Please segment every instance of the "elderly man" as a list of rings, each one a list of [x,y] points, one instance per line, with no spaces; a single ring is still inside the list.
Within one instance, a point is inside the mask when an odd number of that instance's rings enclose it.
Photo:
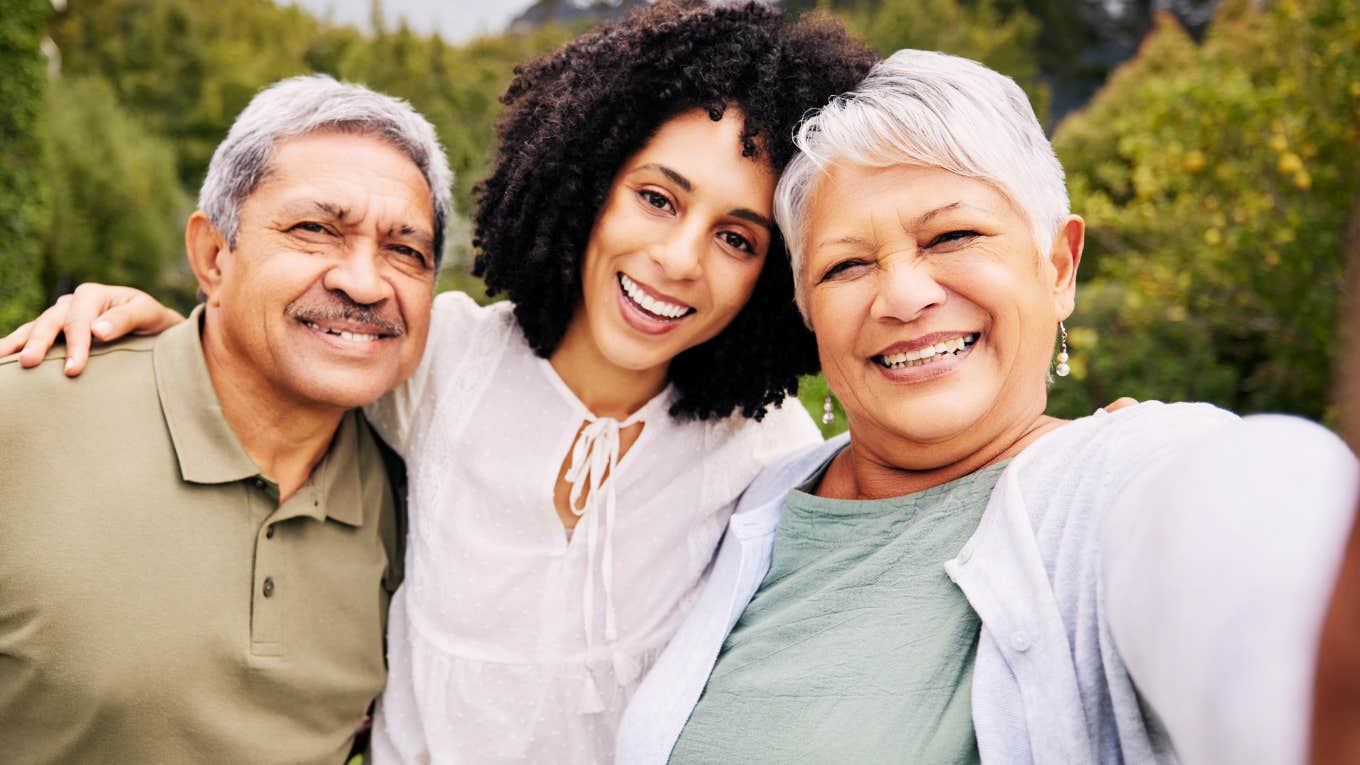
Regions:
[[[157,338],[138,338],[97,348],[78,382],[62,377],[62,351],[51,353],[36,372],[22,373],[14,356],[0,365],[0,713],[0,748],[8,762],[337,762],[346,756],[368,707],[384,684],[383,635],[387,600],[400,575],[400,529],[379,447],[357,411],[409,376],[422,357],[444,220],[450,209],[450,171],[430,125],[404,102],[321,76],[282,81],[259,94],[239,117],[214,157],[186,233],[187,257],[205,300],[185,321]]]

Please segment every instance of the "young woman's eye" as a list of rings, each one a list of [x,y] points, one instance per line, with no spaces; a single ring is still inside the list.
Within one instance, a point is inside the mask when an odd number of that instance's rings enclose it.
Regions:
[[[941,245],[953,243],[960,243],[980,235],[978,232],[971,230],[955,230],[940,234],[930,241],[927,247],[935,247]]]
[[[729,246],[747,253],[754,254],[756,249],[745,237],[738,233],[730,231],[724,231],[719,233],[719,238]]]
[[[661,210],[672,211],[673,207],[668,197],[658,192],[647,189],[640,189],[637,193],[640,198],[646,203],[651,206]]]

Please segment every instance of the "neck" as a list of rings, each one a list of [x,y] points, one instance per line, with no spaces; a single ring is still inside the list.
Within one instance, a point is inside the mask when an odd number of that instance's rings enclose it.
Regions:
[[[347,410],[331,406],[325,407],[283,396],[253,367],[230,349],[209,315],[204,319],[203,346],[207,368],[225,419],[239,440],[246,453],[264,474],[278,483],[281,504],[298,491],[324,456]]]
[[[979,447],[967,449],[959,456],[939,456],[944,450],[938,445],[905,444],[893,436],[877,433],[861,439],[852,422],[850,444],[830,466],[817,493],[823,496],[850,499],[883,499],[911,494],[955,480],[1017,455],[1038,438],[1067,421],[1045,416],[1041,411],[1020,420]]]
[[[578,312],[569,325],[562,341],[550,356],[549,361],[557,374],[578,399],[596,416],[623,420],[630,416],[663,390],[666,384],[668,363],[641,370],[621,367],[605,358],[594,341],[583,315]]]

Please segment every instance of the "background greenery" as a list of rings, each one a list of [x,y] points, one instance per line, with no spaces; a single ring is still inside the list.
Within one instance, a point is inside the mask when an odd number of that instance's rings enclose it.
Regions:
[[[1078,415],[1116,397],[1208,400],[1242,412],[1285,411],[1333,421],[1328,399],[1344,280],[1343,232],[1360,229],[1360,13],[1355,0],[1187,0],[1114,4],[1049,0],[786,0],[792,14],[817,8],[840,16],[883,53],[905,46],[939,49],[975,58],[1014,77],[1032,97],[1067,170],[1074,210],[1087,217],[1089,232],[1077,313],[1070,322],[1073,374],[1052,387],[1051,413]],[[370,32],[330,24],[298,9],[259,0],[98,0],[54,11],[49,0],[0,0],[0,331],[6,331],[79,282],[90,279],[136,284],[183,308],[193,302],[194,288],[182,258],[182,227],[213,148],[255,91],[280,77],[319,70],[406,98],[434,122],[455,169],[458,215],[439,286],[483,294],[467,271],[471,256],[466,222],[470,186],[485,170],[498,100],[516,62],[554,47],[591,22],[515,24],[515,32],[456,45],[386,22],[376,2]],[[814,378],[803,389],[804,402],[819,416],[825,385]]]

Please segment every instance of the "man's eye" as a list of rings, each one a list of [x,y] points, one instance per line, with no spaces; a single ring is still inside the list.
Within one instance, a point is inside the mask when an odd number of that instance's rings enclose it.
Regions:
[[[640,189],[637,193],[641,199],[649,205],[658,209],[670,211],[673,207],[669,199],[663,194],[647,189]]]
[[[755,254],[755,248],[745,237],[738,233],[730,231],[724,231],[719,233],[719,238],[729,246],[751,254]]]
[[[423,253],[410,247],[403,245],[392,245],[390,250],[399,254],[406,258],[418,261],[422,264],[426,264],[427,261]]]
[[[934,247],[945,244],[954,243],[959,243],[981,235],[977,232],[972,230],[954,230],[939,235],[930,241],[927,247]]]
[[[301,231],[309,233],[321,234],[325,234],[329,233],[324,225],[316,222],[305,221],[296,224],[289,230],[296,231]]]

